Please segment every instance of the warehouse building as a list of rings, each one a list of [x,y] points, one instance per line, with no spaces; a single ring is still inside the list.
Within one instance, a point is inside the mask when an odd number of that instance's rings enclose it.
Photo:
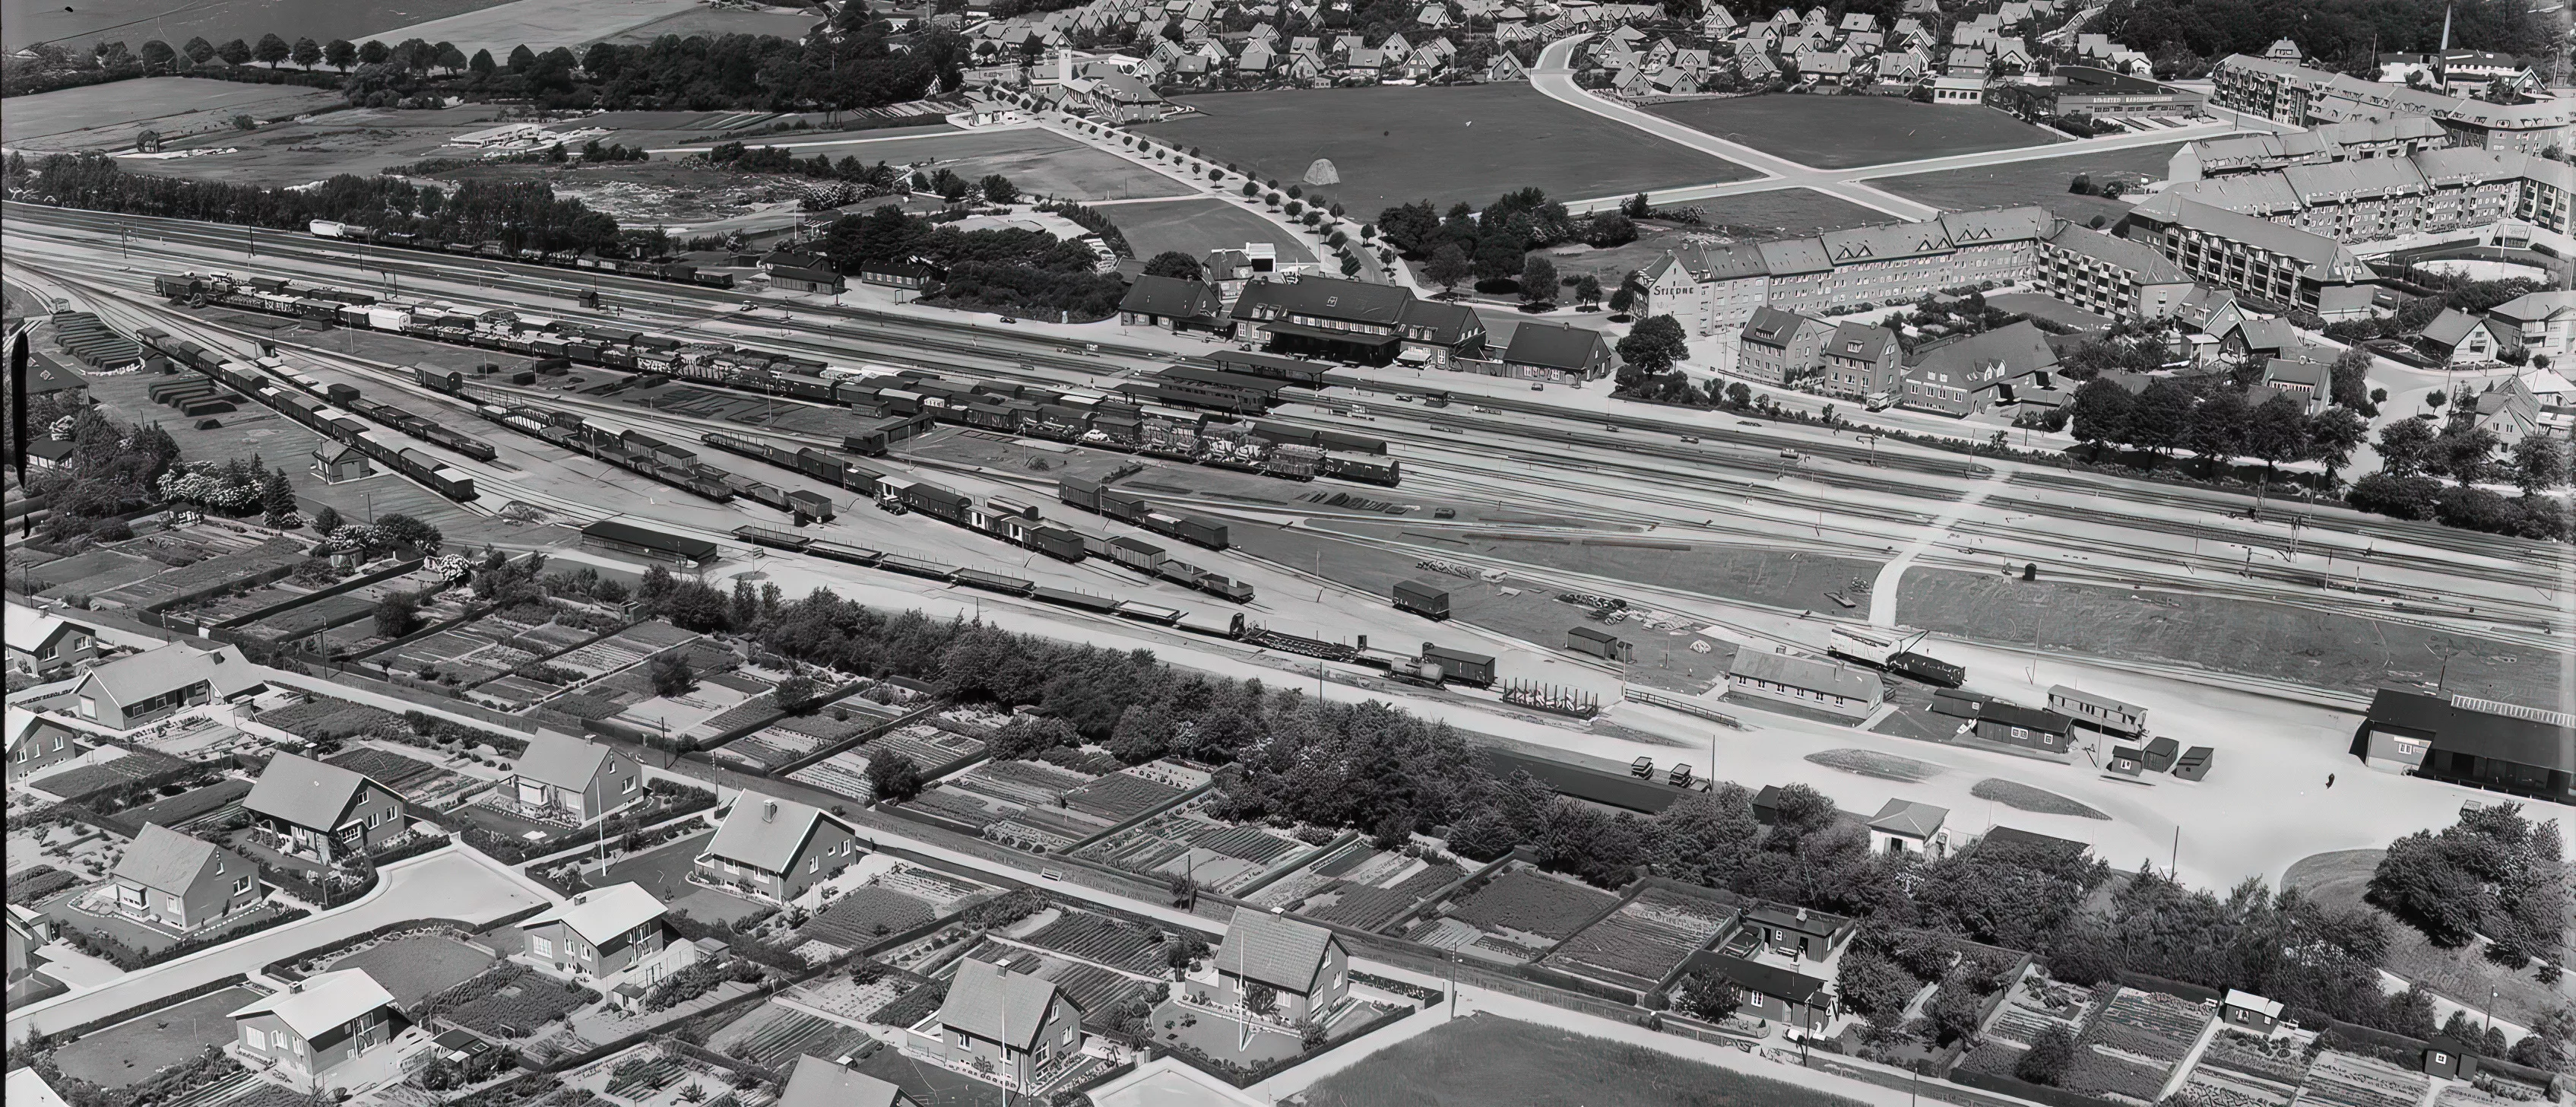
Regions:
[[[1855,720],[1866,718],[1878,708],[1883,698],[1883,685],[1874,673],[1841,663],[1795,655],[1742,649],[1733,658],[1727,679],[1728,695],[1753,701],[1788,704]]]
[[[2576,715],[2459,695],[2446,696],[2399,689],[2379,689],[2375,695],[2352,749],[2372,767],[2564,803],[2576,803]]]
[[[703,567],[716,561],[721,551],[716,544],[707,540],[669,534],[610,519],[591,524],[583,529],[583,545],[672,562],[691,568]]]

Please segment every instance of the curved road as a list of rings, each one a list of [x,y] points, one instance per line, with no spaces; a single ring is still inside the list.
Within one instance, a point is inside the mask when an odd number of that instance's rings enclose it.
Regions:
[[[1576,35],[1549,44],[1529,72],[1533,88],[1555,100],[1708,155],[1751,168],[1763,175],[1757,178],[1655,191],[1649,198],[1658,203],[1677,203],[1791,188],[1807,188],[1910,221],[1929,220],[1943,210],[1862,183],[1868,180],[2064,157],[2213,137],[2247,129],[2278,131],[2290,129],[2256,118],[2221,113],[2221,119],[2183,127],[1977,153],[1943,156],[1844,169],[1819,169],[1709,134],[1585,90],[1575,85],[1571,61],[1588,35]],[[1615,206],[1622,198],[1606,197],[1568,203],[1570,210],[1586,211]]]
[[[479,924],[555,898],[534,882],[477,852],[458,845],[383,866],[378,887],[353,903],[229,943],[115,977],[103,984],[9,1012],[6,1025],[7,1041],[18,1042],[35,1033],[51,1033],[146,1004],[236,973],[255,973],[271,961],[356,935],[389,923],[428,918],[446,918]]]

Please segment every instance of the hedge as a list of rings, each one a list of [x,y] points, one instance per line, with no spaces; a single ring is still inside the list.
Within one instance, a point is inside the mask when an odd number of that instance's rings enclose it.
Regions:
[[[647,783],[647,792],[671,796],[672,800],[653,808],[614,815],[564,837],[535,842],[506,837],[480,827],[469,825],[459,833],[464,843],[507,864],[516,865],[536,857],[555,853],[640,831],[651,826],[715,807],[716,795],[710,790],[657,779]]]
[[[309,916],[311,912],[302,908],[290,908],[265,918],[248,921],[222,930],[193,934],[159,950],[147,953],[135,949],[112,937],[71,926],[63,927],[64,939],[81,951],[108,961],[129,972],[165,962]]]

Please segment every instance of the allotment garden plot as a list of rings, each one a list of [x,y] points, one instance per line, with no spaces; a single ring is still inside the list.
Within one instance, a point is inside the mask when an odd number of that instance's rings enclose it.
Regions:
[[[1206,771],[1164,760],[1122,769],[1103,757],[1081,760],[1082,768],[1040,761],[987,762],[950,781],[926,791],[897,810],[904,813],[1037,853],[1069,847],[1178,799],[1208,782]]]
[[[1417,942],[1497,962],[1519,965],[1539,958],[1619,905],[1614,894],[1548,875],[1519,862],[1512,862],[1498,875],[1444,902],[1411,927],[1405,936]]]
[[[1653,886],[1559,945],[1545,960],[1551,967],[1642,993],[1651,992],[1692,953],[1704,949],[1739,916],[1736,908],[1695,891]]]
[[[1247,902],[1266,908],[1283,908],[1313,920],[1373,930],[1383,927],[1427,897],[1459,882],[1467,873],[1455,860],[1427,853],[1418,847],[1396,850],[1376,849],[1366,838],[1353,835],[1318,855],[1309,863],[1246,896]]]

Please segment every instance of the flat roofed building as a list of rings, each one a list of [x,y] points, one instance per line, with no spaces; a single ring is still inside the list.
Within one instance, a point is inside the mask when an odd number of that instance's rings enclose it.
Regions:
[[[2443,696],[2408,690],[2378,689],[2356,739],[2356,751],[2375,767],[2565,803],[2576,803],[2576,715],[2464,696]]]

